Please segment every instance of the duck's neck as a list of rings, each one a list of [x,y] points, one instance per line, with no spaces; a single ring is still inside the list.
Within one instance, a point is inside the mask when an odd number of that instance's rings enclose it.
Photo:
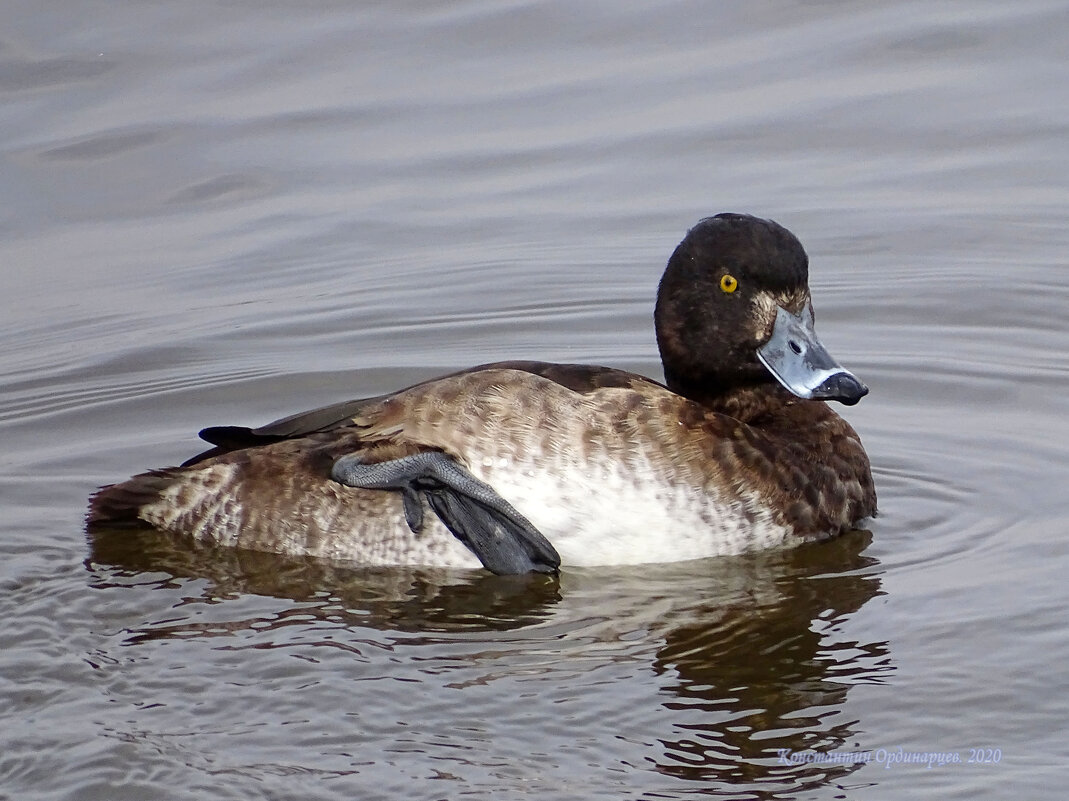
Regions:
[[[784,408],[802,401],[772,380],[757,380],[752,383],[730,386],[708,378],[699,383],[682,381],[670,374],[666,374],[666,383],[669,389],[713,411],[724,414],[746,423],[755,423],[776,413]]]

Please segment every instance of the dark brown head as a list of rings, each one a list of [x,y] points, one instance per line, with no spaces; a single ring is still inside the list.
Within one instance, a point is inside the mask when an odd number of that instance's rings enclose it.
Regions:
[[[668,386],[677,393],[704,402],[739,388],[781,385],[801,398],[856,403],[869,390],[833,360],[816,337],[808,284],[808,258],[796,236],[773,221],[737,214],[720,214],[703,220],[691,229],[670,258],[659,288],[655,316],[657,337]]]

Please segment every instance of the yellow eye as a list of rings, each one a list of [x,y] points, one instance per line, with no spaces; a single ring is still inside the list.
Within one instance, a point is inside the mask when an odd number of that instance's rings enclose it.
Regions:
[[[724,293],[732,293],[738,288],[738,282],[736,278],[729,274],[725,274],[720,281],[720,287]]]

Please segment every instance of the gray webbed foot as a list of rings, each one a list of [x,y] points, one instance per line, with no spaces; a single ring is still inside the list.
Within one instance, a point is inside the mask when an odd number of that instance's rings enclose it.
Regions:
[[[477,478],[455,460],[440,451],[428,451],[374,464],[366,464],[356,455],[342,457],[335,462],[331,475],[334,480],[351,487],[401,491],[406,521],[412,531],[418,533],[423,527],[423,497],[449,530],[473,552],[487,569],[499,574],[534,572],[554,573],[558,570],[561,560],[552,545],[529,521],[491,487]]]

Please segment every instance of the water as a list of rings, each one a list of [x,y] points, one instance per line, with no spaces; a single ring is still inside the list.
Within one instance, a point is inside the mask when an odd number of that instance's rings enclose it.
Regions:
[[[611,4],[85,3],[62,9],[8,0],[0,36],[0,498],[0,797],[7,798],[654,798],[953,798],[1050,797],[1061,791],[1069,701],[1066,569],[1069,253],[1069,66],[1063,54],[1069,11],[1063,3],[719,4]],[[80,519],[92,488],[196,453],[195,430],[213,423],[255,424],[326,402],[387,391],[427,376],[496,358],[599,362],[659,375],[650,315],[656,282],[670,250],[697,218],[726,209],[774,217],[808,246],[821,337],[873,393],[847,413],[872,456],[882,512],[868,532],[797,552],[632,569],[566,571],[558,581],[460,572],[368,570],[194,547],[156,535],[87,540]],[[964,762],[940,766],[893,761],[917,752],[955,752]]]

